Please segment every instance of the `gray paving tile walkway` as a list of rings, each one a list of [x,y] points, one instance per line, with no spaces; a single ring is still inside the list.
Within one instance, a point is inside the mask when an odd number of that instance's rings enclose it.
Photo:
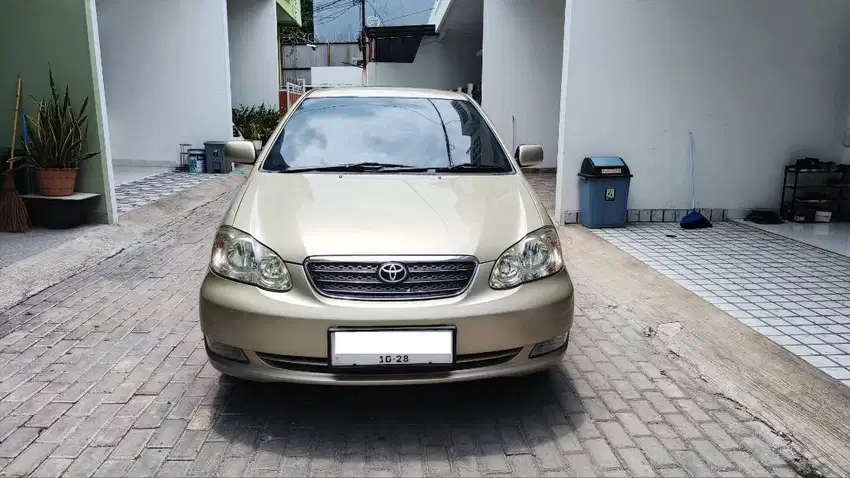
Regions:
[[[533,188],[550,215],[556,223],[561,223],[555,219],[555,212],[556,176],[554,172],[548,171],[535,172],[527,171],[525,174],[526,179]]]
[[[123,214],[189,188],[194,187],[216,178],[217,174],[197,174],[181,172],[167,172],[146,177],[118,185],[115,190],[118,213]]]
[[[624,228],[594,230],[598,235],[721,309],[846,385],[850,386],[850,258],[734,222],[721,222],[708,229],[684,230],[674,223],[645,223],[631,224]]]
[[[133,247],[0,313],[0,474],[50,476],[327,476],[475,476],[497,474],[520,476],[619,476],[792,475],[787,460],[795,456],[789,443],[733,403],[720,397],[684,363],[659,351],[620,313],[603,318],[583,315],[583,306],[602,307],[590,293],[577,297],[578,313],[567,356],[561,365],[546,375],[445,386],[351,389],[249,383],[223,378],[207,363],[197,319],[197,290],[207,265],[210,240],[226,204],[207,204],[145,243]]]

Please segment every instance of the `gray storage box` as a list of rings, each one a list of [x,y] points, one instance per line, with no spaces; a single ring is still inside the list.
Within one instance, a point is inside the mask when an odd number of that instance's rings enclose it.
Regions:
[[[210,141],[204,143],[205,149],[205,168],[207,173],[230,173],[232,170],[232,164],[224,158],[224,150],[225,142],[221,141]]]

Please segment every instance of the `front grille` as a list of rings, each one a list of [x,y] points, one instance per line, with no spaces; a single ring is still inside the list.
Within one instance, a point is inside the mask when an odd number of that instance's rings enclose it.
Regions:
[[[476,271],[477,261],[471,257],[395,259],[390,258],[372,259],[347,258],[343,259],[331,258],[310,258],[305,263],[306,273],[311,283],[318,293],[327,297],[354,300],[420,300],[445,298],[458,295],[467,289]],[[386,263],[395,263],[403,265],[407,272],[406,278],[399,283],[388,283],[379,277],[379,269]]]
[[[328,358],[286,356],[257,352],[258,357],[262,359],[267,365],[286,370],[319,373],[336,373],[356,375],[361,374],[398,374],[398,375],[448,372],[487,367],[506,363],[515,358],[523,348],[512,349],[476,354],[456,355],[454,364],[440,365],[422,365],[407,367],[392,366],[387,368],[378,366],[357,368],[358,367],[337,369],[328,365]]]

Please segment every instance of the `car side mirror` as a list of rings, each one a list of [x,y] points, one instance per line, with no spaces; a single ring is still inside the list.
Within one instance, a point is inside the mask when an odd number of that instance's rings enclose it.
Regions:
[[[234,140],[225,142],[224,153],[225,159],[233,163],[242,164],[253,164],[256,160],[256,150],[252,141],[242,140]]]
[[[518,146],[515,152],[515,158],[518,162],[521,168],[527,168],[536,166],[542,163],[544,158],[543,148],[539,145],[529,145],[523,144]]]

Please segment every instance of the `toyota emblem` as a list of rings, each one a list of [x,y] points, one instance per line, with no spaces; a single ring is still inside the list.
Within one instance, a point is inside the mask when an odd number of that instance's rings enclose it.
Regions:
[[[408,270],[404,264],[397,262],[388,262],[382,264],[379,268],[377,274],[380,281],[389,284],[396,284],[404,281],[408,275]]]

